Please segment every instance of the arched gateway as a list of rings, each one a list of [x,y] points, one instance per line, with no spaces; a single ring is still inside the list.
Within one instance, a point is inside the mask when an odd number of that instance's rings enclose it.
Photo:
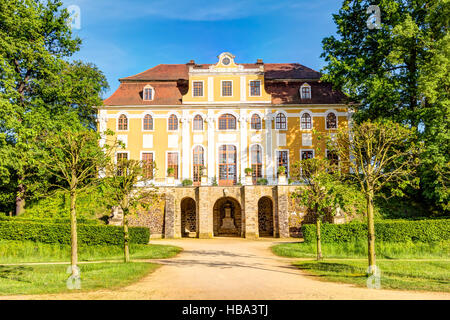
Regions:
[[[238,237],[243,236],[241,207],[238,201],[233,198],[229,197],[225,197],[216,201],[213,211],[214,236],[226,236],[231,237],[233,236]]]
[[[191,198],[186,198],[181,201],[181,237],[197,237],[197,218],[196,201]]]

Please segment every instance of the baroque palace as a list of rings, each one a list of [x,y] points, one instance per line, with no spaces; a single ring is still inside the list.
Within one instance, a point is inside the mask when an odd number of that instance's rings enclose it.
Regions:
[[[347,126],[350,115],[343,93],[333,90],[331,84],[320,81],[320,73],[297,63],[266,63],[258,59],[256,63],[237,63],[233,55],[226,52],[219,55],[217,64],[197,64],[192,60],[186,64],[162,64],[136,75],[120,79],[120,87],[98,109],[98,131],[113,130],[127,148],[116,153],[117,159],[134,159],[143,161],[145,175],[166,194],[158,214],[140,214],[134,224],[149,226],[153,237],[198,237],[229,236],[252,237],[265,236],[288,237],[292,231],[290,223],[291,208],[289,194],[296,186],[290,185],[291,165],[300,159],[322,157],[337,160],[315,133],[332,134],[339,126]]]

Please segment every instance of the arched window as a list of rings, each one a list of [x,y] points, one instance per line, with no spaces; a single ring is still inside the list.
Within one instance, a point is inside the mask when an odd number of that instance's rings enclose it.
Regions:
[[[332,112],[328,114],[326,118],[326,128],[329,129],[336,129],[337,127],[337,118],[335,113]]]
[[[308,113],[306,113],[302,115],[301,120],[301,129],[307,130],[312,129],[312,122],[311,115]]]
[[[145,115],[143,122],[143,130],[153,130],[153,119],[151,115],[147,114],[148,115]]]
[[[229,114],[225,114],[219,117],[219,130],[235,130],[236,128],[236,119],[233,115]]]
[[[143,91],[143,100],[148,101],[154,100],[153,99],[154,95],[154,91],[152,87],[150,86],[146,86]]]
[[[311,99],[311,87],[310,85],[305,83],[300,88],[300,93],[301,99]]]
[[[123,114],[119,116],[118,121],[118,130],[124,131],[128,130],[128,119],[126,115]]]
[[[204,165],[204,148],[201,146],[196,146],[193,151],[193,181],[195,184],[199,184],[201,182],[202,168]]]
[[[276,129],[282,130],[286,130],[287,128],[287,120],[286,116],[282,113],[279,113],[276,117]]]
[[[262,129],[262,125],[261,118],[258,114],[254,114],[251,119],[251,129],[257,130],[261,130]]]
[[[193,130],[200,131],[204,130],[203,129],[203,119],[200,115],[196,115],[194,118],[193,125]]]
[[[256,184],[257,180],[261,178],[262,178],[262,149],[260,145],[253,145],[251,149],[251,163],[252,167],[253,183]]]
[[[177,131],[178,129],[178,119],[176,115],[173,114],[169,117],[168,122],[168,130],[171,131]]]

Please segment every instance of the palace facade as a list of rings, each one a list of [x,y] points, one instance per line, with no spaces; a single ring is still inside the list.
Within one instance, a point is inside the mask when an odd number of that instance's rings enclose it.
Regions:
[[[237,63],[233,55],[226,52],[219,55],[217,64],[197,64],[193,60],[185,64],[161,64],[136,75],[120,79],[120,87],[98,109],[99,130],[112,129],[127,148],[116,153],[117,158],[143,160],[146,176],[156,185],[166,190],[175,203],[166,200],[164,212],[164,229],[159,232],[171,238],[186,235],[205,237],[220,235],[253,236],[263,235],[290,236],[285,216],[281,222],[279,192],[288,194],[291,165],[301,159],[316,157],[336,158],[326,147],[323,139],[319,140],[317,134],[331,134],[341,126],[347,126],[350,114],[343,93],[332,89],[331,84],[320,81],[320,73],[297,63],[264,63],[261,59],[254,63]],[[192,187],[182,187],[182,181],[192,181]],[[252,169],[251,176],[246,176],[247,168]],[[280,167],[285,167],[285,175],[280,174]],[[269,212],[262,217],[258,216],[260,211]],[[252,199],[252,203],[247,203],[246,197]],[[250,218],[250,212],[257,212]],[[208,198],[201,199],[201,194]]]

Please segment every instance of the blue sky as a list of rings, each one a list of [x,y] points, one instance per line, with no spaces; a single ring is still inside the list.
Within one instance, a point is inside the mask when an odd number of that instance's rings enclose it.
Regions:
[[[286,62],[298,62],[319,71],[325,63],[320,57],[322,50],[321,42],[324,37],[335,33],[336,28],[332,20],[332,14],[338,12],[342,1],[335,0],[302,0],[292,1],[280,0],[276,1],[258,0],[230,1],[200,0],[165,0],[64,0],[65,5],[78,5],[81,11],[81,29],[73,31],[84,41],[81,50],[73,58],[94,63],[105,73],[111,88],[104,96],[106,98],[116,90],[119,84],[118,79],[144,71],[160,63],[185,63],[192,59],[199,63],[215,63],[219,54],[225,51],[233,53],[238,63],[251,63],[260,58],[269,63]]]

